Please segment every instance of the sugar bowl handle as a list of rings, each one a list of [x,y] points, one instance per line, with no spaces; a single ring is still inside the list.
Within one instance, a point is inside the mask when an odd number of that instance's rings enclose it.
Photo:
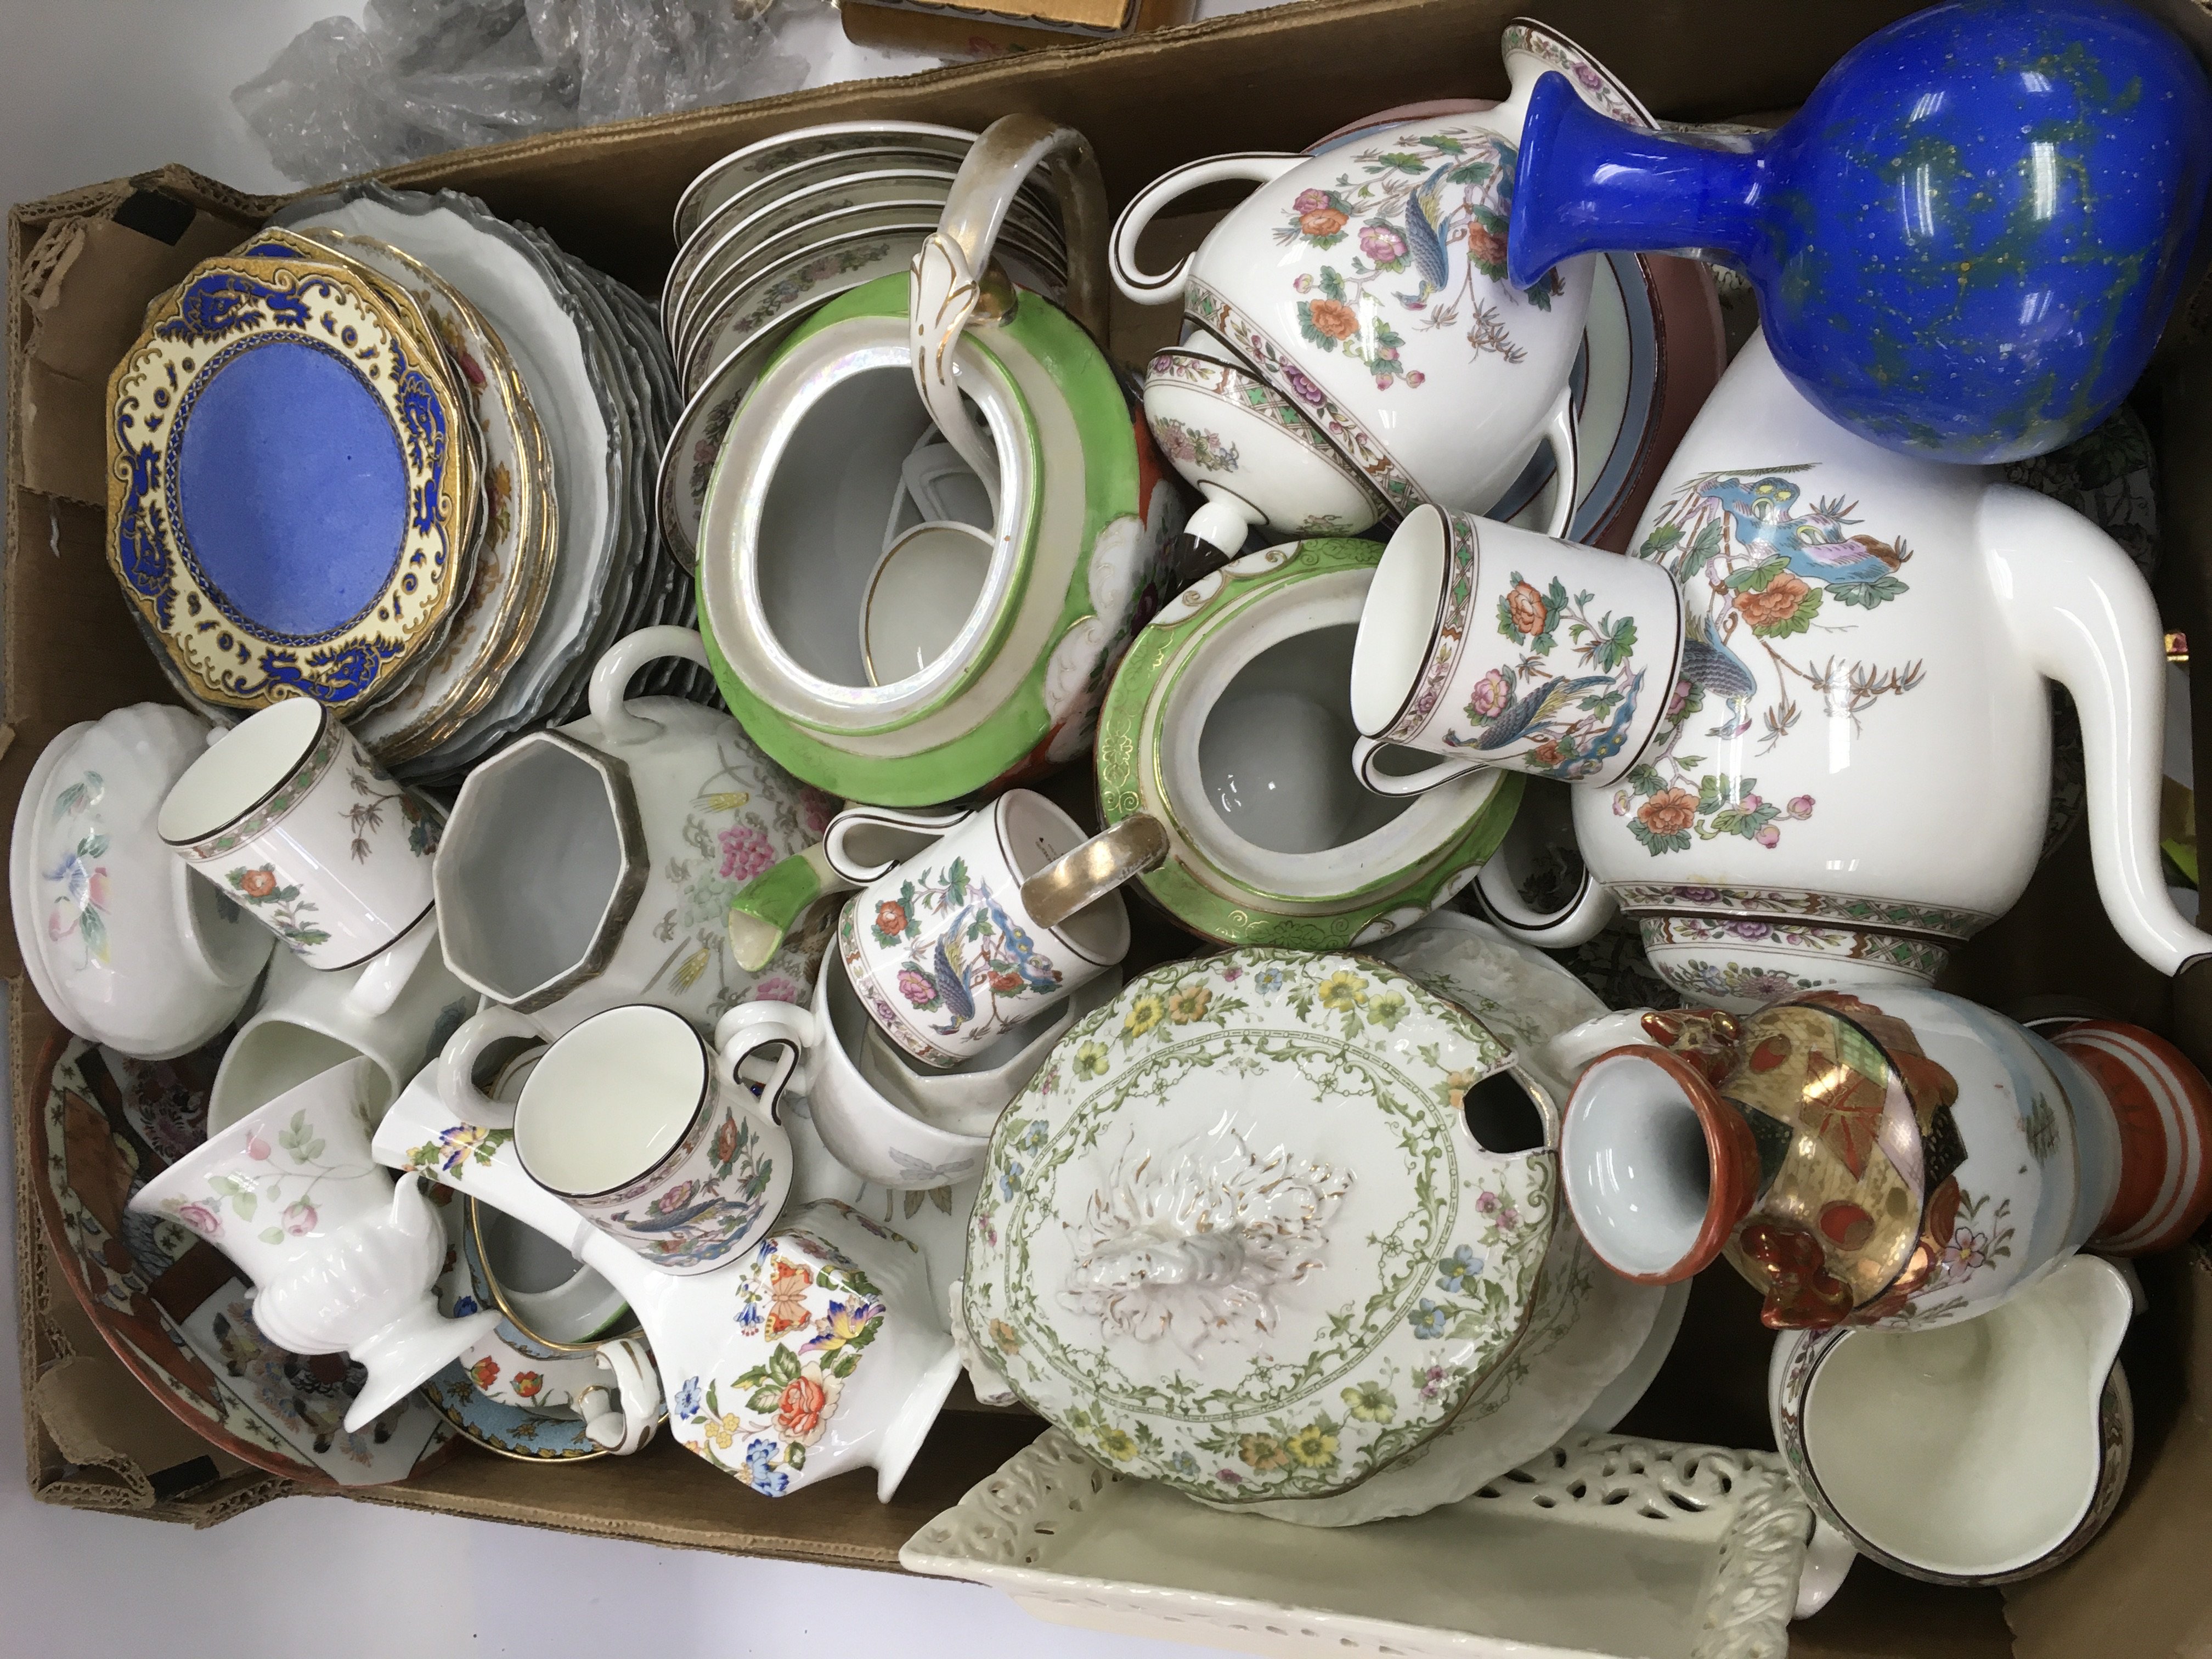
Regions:
[[[957,348],[971,323],[1004,321],[1018,304],[1013,289],[993,267],[990,258],[1004,221],[1022,183],[1041,167],[1046,169],[1059,205],[1069,263],[1063,308],[1103,346],[1107,337],[1106,203],[1102,173],[1088,141],[1078,131],[1032,115],[1009,115],[992,124],[969,151],[951,188],[939,224],[915,257],[910,289],[909,330],[913,370],[919,392],[939,429],[985,484],[996,507],[999,467],[995,454],[962,401],[954,377]]]
[[[610,746],[624,747],[650,740],[661,733],[661,723],[630,712],[623,696],[634,675],[649,661],[676,657],[707,667],[708,657],[697,630],[675,626],[656,626],[638,630],[613,643],[598,659],[589,682],[588,703],[592,718],[602,739]]]

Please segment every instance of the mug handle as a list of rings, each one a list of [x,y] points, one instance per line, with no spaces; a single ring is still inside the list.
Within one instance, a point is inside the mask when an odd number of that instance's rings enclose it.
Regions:
[[[996,509],[1000,465],[954,385],[954,358],[960,339],[973,320],[1001,321],[1012,314],[1018,300],[1009,284],[992,277],[991,255],[1007,212],[1022,183],[1042,166],[1057,198],[1069,259],[1062,309],[1103,345],[1108,336],[1109,311],[1106,277],[1106,200],[1102,173],[1088,140],[1077,131],[1033,115],[1008,115],[991,124],[969,151],[951,187],[938,227],[913,259],[908,320],[912,368],[919,393],[939,430],[984,483]]]
[[[588,690],[589,713],[606,744],[620,748],[647,741],[662,733],[661,723],[629,711],[624,694],[635,673],[649,661],[675,657],[707,667],[708,657],[697,630],[671,625],[642,629],[618,640],[602,654],[592,670]]]
[[[653,1440],[659,1425],[663,1399],[662,1386],[649,1349],[641,1337],[620,1337],[599,1346],[597,1358],[613,1375],[617,1404],[605,1401],[605,1388],[587,1388],[576,1398],[575,1408],[585,1419],[585,1433],[592,1443],[615,1455],[629,1455]],[[594,1405],[587,1404],[594,1395],[602,1397]]]
[[[1385,774],[1376,769],[1372,762],[1383,748],[1395,747],[1377,738],[1362,736],[1354,742],[1352,762],[1361,783],[1372,793],[1394,798],[1417,795],[1441,785],[1485,769],[1483,762],[1445,759],[1418,772],[1407,774]]]
[[[362,970],[343,1000],[346,1012],[364,1019],[377,1019],[391,1011],[429,950],[440,939],[435,911],[418,920],[410,930],[373,959]]]
[[[448,1041],[438,1060],[438,1092],[444,1103],[463,1123],[489,1129],[512,1129],[515,1120],[515,1107],[492,1100],[475,1082],[475,1067],[494,1042],[520,1036],[543,1044],[545,1035],[524,1017],[504,1005],[491,1004],[461,1024]]]
[[[1578,447],[1571,382],[1562,388],[1545,421],[1541,441],[1553,452],[1555,467],[1555,487],[1551,514],[1542,533],[1557,539],[1568,539],[1578,501]]]
[[[730,1009],[716,1024],[714,1041],[721,1081],[737,1087],[751,1087],[741,1073],[741,1066],[758,1051],[775,1045],[783,1051],[770,1078],[761,1087],[760,1100],[771,1121],[781,1125],[781,1096],[787,1084],[795,1094],[804,1094],[808,1079],[805,1056],[818,1037],[817,1024],[810,1011],[796,1004],[757,1000]]]
[[[1043,927],[1053,927],[1128,881],[1164,863],[1171,848],[1164,826],[1150,814],[1137,812],[1079,846],[1024,881],[1020,890],[1021,902],[1030,921]]]
[[[1568,949],[1589,941],[1607,927],[1620,912],[1615,896],[1586,869],[1575,896],[1557,910],[1540,914],[1523,903],[1510,884],[1498,862],[1493,860],[1477,872],[1474,884],[1479,899],[1492,921],[1503,932],[1519,941],[1547,950]]]
[[[856,890],[889,873],[902,860],[933,842],[970,816],[965,811],[945,814],[914,813],[878,807],[847,808],[830,821],[823,842],[781,860],[747,883],[732,899],[726,920],[726,932],[733,962],[744,972],[757,972],[767,966],[801,915],[822,896]],[[886,857],[863,860],[852,844],[853,836],[864,830],[912,840],[912,846]]]
[[[1209,184],[1230,180],[1268,184],[1310,158],[1303,154],[1253,152],[1220,155],[1195,161],[1164,175],[1143,190],[1123,210],[1113,227],[1109,266],[1115,284],[1131,302],[1149,307],[1173,303],[1182,299],[1195,255],[1187,255],[1164,275],[1146,274],[1136,265],[1136,249],[1142,236],[1159,212],[1176,198]]]

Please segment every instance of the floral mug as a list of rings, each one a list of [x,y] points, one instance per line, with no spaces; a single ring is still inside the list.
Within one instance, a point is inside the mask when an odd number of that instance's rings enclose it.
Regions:
[[[1047,1011],[1123,958],[1130,943],[1127,915],[1113,890],[1164,861],[1168,840],[1158,821],[1139,812],[1089,840],[1073,819],[1036,792],[1014,789],[972,813],[926,816],[874,807],[851,808],[833,819],[822,843],[760,875],[733,900],[728,922],[733,957],[742,965],[766,958],[797,918],[823,894],[861,888],[840,916],[835,947],[861,1004],[888,1038],[923,1065],[950,1069],[989,1048],[1011,1029]]]
[[[268,927],[309,966],[324,971],[355,968],[382,957],[358,1000],[365,1012],[380,1012],[395,999],[436,934],[425,922],[433,910],[432,865],[440,835],[437,822],[417,799],[380,767],[325,704],[300,696],[277,702],[219,735],[169,789],[155,822],[160,838],[232,901]]]
[[[1352,712],[1359,732],[1352,763],[1366,787],[1384,795],[1414,795],[1484,767],[1499,767],[1587,786],[1609,785],[1637,765],[1657,732],[1680,669],[1684,636],[1681,599],[1673,580],[1652,566],[1477,517],[1425,506],[1407,516],[1387,546],[1364,605],[1351,668]],[[1376,763],[1382,751],[1395,745],[1450,757],[1415,773],[1385,771]]]
[[[475,1082],[477,1065],[496,1044],[543,1040],[536,1025],[520,1013],[494,1003],[457,1030],[440,1060],[439,1089],[448,1109],[486,1130],[509,1127],[523,1171],[589,1223],[666,1273],[702,1274],[722,1265],[761,1237],[779,1209],[791,1181],[793,1152],[776,1107],[798,1058],[797,1042],[755,1076],[746,1066],[766,1039],[711,1048],[684,1016],[653,1004],[635,1004],[604,1011],[580,1023],[544,1049],[513,1106],[496,1101]]]

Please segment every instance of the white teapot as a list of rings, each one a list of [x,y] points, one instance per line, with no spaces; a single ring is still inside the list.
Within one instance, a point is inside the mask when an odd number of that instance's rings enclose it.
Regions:
[[[1207,157],[1169,173],[1139,193],[1114,227],[1111,270],[1121,292],[1138,305],[1182,302],[1187,318],[1250,366],[1287,406],[1267,417],[1279,431],[1301,416],[1345,457],[1395,513],[1426,503],[1478,514],[1494,504],[1545,443],[1564,482],[1547,534],[1564,535],[1577,491],[1571,372],[1582,341],[1594,274],[1591,256],[1565,261],[1529,289],[1505,281],[1506,234],[1522,117],[1538,79],[1557,69],[1594,107],[1620,120],[1656,126],[1632,94],[1563,35],[1517,19],[1501,40],[1512,94],[1494,108],[1402,121],[1321,155],[1249,153]],[[1161,447],[1210,501],[1193,532],[1234,555],[1246,526],[1264,523],[1293,534],[1306,530],[1314,465],[1264,467],[1247,414],[1223,404],[1209,417],[1244,434],[1236,442],[1184,424],[1161,435]],[[1144,272],[1134,261],[1141,235],[1163,209],[1199,187],[1234,179],[1261,185],[1211,231],[1200,248],[1163,276]],[[1199,460],[1252,449],[1255,464],[1232,477]],[[1157,436],[1164,410],[1147,392]]]
[[[2144,579],[2117,544],[2070,508],[2003,482],[1999,470],[1917,459],[1880,447],[1827,420],[1781,374],[1761,337],[1741,353],[1688,432],[1647,509],[1632,550],[1668,568],[1686,595],[1682,664],[1672,705],[1646,759],[1611,789],[1575,791],[1574,831],[1589,875],[1565,912],[1537,916],[1516,898],[1504,862],[1480,877],[1483,897],[1508,932],[1555,947],[1590,938],[1618,907],[1638,920],[1651,964],[1690,1000],[1743,1013],[1772,997],[1826,987],[1893,988],[1931,982],[1955,945],[2006,913],[2024,890],[2039,861],[2049,801],[2051,728],[2046,678],[2065,685],[2079,710],[2087,757],[2090,841],[2099,893],[2122,939],[2169,975],[2212,946],[2176,909],[2160,872],[2158,832],[2166,673],[2160,622]]]

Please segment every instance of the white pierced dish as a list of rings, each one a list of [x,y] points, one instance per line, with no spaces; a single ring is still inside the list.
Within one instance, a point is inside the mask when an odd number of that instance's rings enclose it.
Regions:
[[[1774,1455],[1601,1436],[1573,1437],[1458,1503],[1391,1525],[1322,1534],[1250,1516],[1221,1516],[1156,1485],[1103,1469],[1058,1431],[1049,1431],[908,1540],[899,1558],[907,1571],[992,1585],[1041,1620],[1119,1634],[1200,1644],[1286,1659],[1344,1659],[1362,1655],[1419,1659],[1783,1659],[1814,1517]]]

